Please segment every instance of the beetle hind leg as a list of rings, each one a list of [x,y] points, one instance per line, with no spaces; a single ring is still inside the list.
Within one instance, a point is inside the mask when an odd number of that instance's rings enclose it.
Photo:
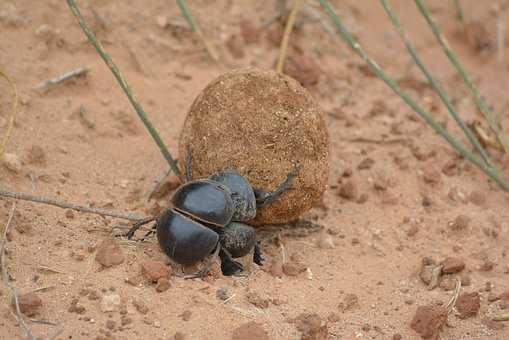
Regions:
[[[253,260],[253,262],[260,266],[263,266],[263,261],[265,261],[265,259],[262,255],[261,247],[259,242],[257,242],[254,247]]]
[[[221,270],[224,276],[231,276],[237,274],[238,274],[244,271],[244,268],[242,264],[236,261],[234,261],[231,255],[226,249],[222,248],[220,252],[219,251],[219,255],[221,259]]]
[[[292,185],[300,170],[300,165],[294,167],[288,174],[285,180],[280,184],[271,192],[267,192],[263,190],[258,188],[253,188],[256,200],[256,207],[260,208],[272,202],[278,198],[283,192],[289,189]]]
[[[155,220],[157,218],[153,217],[151,217],[135,222],[129,230],[123,236],[128,237],[126,238],[131,239],[134,235],[137,230],[144,225],[149,223]],[[151,230],[150,234],[152,232]]]

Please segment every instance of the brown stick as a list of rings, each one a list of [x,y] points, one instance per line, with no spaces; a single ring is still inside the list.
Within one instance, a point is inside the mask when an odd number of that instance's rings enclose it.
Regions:
[[[128,214],[116,212],[98,208],[94,208],[87,206],[83,206],[70,203],[50,198],[41,197],[23,193],[13,192],[8,191],[0,189],[0,196],[16,199],[46,204],[58,207],[65,209],[70,209],[75,210],[80,212],[89,213],[95,214],[103,216],[108,216],[117,218],[122,219],[134,221],[138,221],[146,219],[146,217],[140,217],[134,214]]]
[[[30,329],[24,319],[20,309],[19,302],[19,296],[15,287],[11,284],[8,272],[6,267],[5,260],[5,246],[7,242],[7,235],[13,219],[16,207],[16,203],[14,203],[11,208],[7,222],[4,229],[3,237],[1,241],[0,248],[0,263],[2,275],[2,279],[7,288],[10,290],[14,298],[15,309],[17,318],[19,323],[25,334],[28,339],[35,340],[35,338],[32,333]]]

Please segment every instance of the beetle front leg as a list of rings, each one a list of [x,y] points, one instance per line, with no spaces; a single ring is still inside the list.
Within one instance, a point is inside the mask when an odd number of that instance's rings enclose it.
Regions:
[[[289,189],[292,185],[295,178],[298,174],[300,170],[300,166],[295,166],[293,170],[289,172],[286,178],[282,183],[278,185],[274,191],[268,192],[258,188],[253,188],[256,200],[256,205],[258,209],[272,202],[278,198],[283,192]]]

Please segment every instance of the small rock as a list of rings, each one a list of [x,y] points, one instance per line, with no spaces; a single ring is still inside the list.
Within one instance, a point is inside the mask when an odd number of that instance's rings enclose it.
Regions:
[[[72,300],[71,303],[70,307],[68,308],[68,312],[73,313],[79,314],[81,315],[85,313],[86,312],[86,308],[82,305],[79,303],[79,299],[77,298],[76,298]]]
[[[324,234],[322,234],[318,240],[317,242],[317,246],[322,249],[331,249],[335,248],[334,240],[333,239],[330,235]]]
[[[261,29],[256,27],[251,21],[247,20],[242,20],[240,23],[240,29],[243,40],[248,44],[256,43],[259,41],[260,37]]]
[[[226,41],[226,46],[234,58],[239,59],[243,58],[245,55],[243,42],[242,42],[240,37],[239,36],[234,34]]]
[[[228,299],[231,295],[229,292],[229,289],[226,287],[220,287],[216,292],[216,297],[223,301]]]
[[[144,315],[148,313],[149,309],[145,302],[143,300],[139,299],[134,299],[132,302],[133,306],[135,307],[138,312]]]
[[[334,312],[330,312],[327,317],[327,321],[331,323],[335,323],[340,321],[341,320],[338,314]]]
[[[459,215],[453,222],[449,222],[449,228],[454,231],[459,231],[463,230],[467,228],[470,221],[470,219],[468,216],[464,215]]]
[[[268,340],[269,338],[267,333],[264,329],[261,324],[252,321],[243,324],[234,330],[232,336],[232,340]]]
[[[22,170],[22,166],[21,162],[19,158],[16,154],[10,153],[4,153],[3,156],[2,162],[5,168],[15,173],[19,173]]]
[[[25,294],[20,294],[18,297],[18,302],[20,309],[22,313],[29,317],[36,315],[39,311],[42,306],[42,301],[39,296],[35,293],[27,293]],[[12,303],[13,308],[15,308],[15,302],[13,298]]]
[[[247,301],[259,308],[264,309],[269,307],[269,299],[265,298],[262,298],[258,293],[254,292],[249,292],[246,296]]]
[[[441,177],[440,172],[433,168],[428,167],[423,170],[423,179],[425,183],[432,184],[436,184],[440,183],[440,179]]]
[[[184,321],[189,321],[191,319],[192,313],[191,311],[187,310],[183,312],[183,313],[179,315],[182,319]]]
[[[475,292],[471,293],[464,293],[459,296],[457,301],[455,307],[459,314],[459,319],[467,319],[465,318],[473,317],[477,315],[480,308],[480,298],[479,293]]]
[[[445,275],[441,277],[441,278],[439,286],[446,291],[450,291],[454,290],[456,286],[457,278],[454,277],[456,276],[450,275]]]
[[[66,210],[65,214],[66,218],[70,219],[74,219],[74,214],[73,210],[67,209],[69,210]]]
[[[490,319],[488,318],[484,318],[483,320],[482,318],[482,322],[488,329],[493,330],[501,330],[505,328],[505,326],[502,322],[498,322]]]
[[[296,276],[306,271],[307,268],[303,263],[291,261],[284,264],[283,263],[282,269],[285,275],[290,276]]]
[[[421,267],[421,270],[419,274],[420,279],[427,285],[428,285],[431,283],[433,271],[436,266],[434,265],[426,265]]]
[[[157,282],[161,278],[167,278],[170,273],[169,267],[165,263],[161,261],[151,260],[146,260],[141,263],[141,271],[143,276],[152,282]]]
[[[458,273],[462,271],[465,267],[465,263],[462,259],[450,257],[448,257],[441,263],[442,265],[442,273],[445,274],[449,274]]]
[[[470,193],[469,198],[470,202],[478,206],[480,206],[484,205],[486,201],[486,197],[483,192],[482,192],[478,190],[474,190]]]
[[[116,324],[114,320],[107,320],[105,326],[106,328],[110,330],[114,330],[116,328]]]
[[[302,333],[301,339],[312,340],[323,340],[327,339],[328,333],[328,329],[327,324],[322,322],[322,320],[318,314],[314,313],[302,313],[296,318],[292,321],[296,324],[296,329]]]
[[[411,322],[410,327],[416,332],[421,335],[421,337],[425,339],[437,337],[440,332],[445,325],[447,321],[447,310],[441,306],[429,305],[419,306]]]
[[[30,164],[37,165],[41,166],[46,164],[46,158],[45,153],[41,146],[37,145],[33,145],[28,151],[27,158],[28,163]]]
[[[106,239],[98,246],[96,255],[95,260],[105,267],[111,267],[120,264],[125,261],[124,255],[122,250],[119,244],[113,239]]]
[[[357,167],[360,170],[366,170],[371,169],[375,162],[373,159],[368,157],[362,160]]]
[[[480,271],[487,272],[492,271],[495,265],[495,263],[493,261],[486,259],[481,265],[479,268]]]
[[[136,287],[141,285],[142,283],[142,277],[139,275],[136,275],[132,276],[125,278],[125,282],[131,285]]]
[[[358,307],[359,307],[359,299],[357,295],[349,293],[350,294],[346,294],[344,298],[342,303],[340,303],[338,307],[340,311],[344,313],[345,312],[350,311]]]
[[[338,195],[343,198],[349,200],[355,200],[358,196],[358,187],[356,183],[352,180],[347,180],[349,181],[343,182],[339,188]]]
[[[121,318],[121,325],[124,326],[125,326],[132,323],[132,318],[129,317],[125,315],[122,315]]]
[[[156,287],[156,291],[159,292],[163,292],[167,290],[171,287],[171,283],[170,282],[167,278],[163,277],[157,281]]]
[[[403,338],[401,334],[397,333],[393,335],[392,339],[395,340],[402,340]]]
[[[176,332],[171,340],[185,340],[186,338],[186,336],[181,332]]]
[[[102,297],[100,305],[100,308],[102,312],[114,312],[119,310],[121,302],[121,297],[117,294],[107,294]]]

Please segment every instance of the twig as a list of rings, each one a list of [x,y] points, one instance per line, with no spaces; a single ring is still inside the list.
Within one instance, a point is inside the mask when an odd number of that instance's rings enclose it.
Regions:
[[[399,144],[406,145],[411,144],[412,140],[408,138],[404,138],[382,139],[375,139],[363,137],[354,137],[350,138],[341,138],[342,141],[357,143],[379,144]]]
[[[451,101],[438,82],[422,62],[411,42],[409,40],[404,29],[397,16],[388,4],[386,0],[380,0],[383,7],[392,23],[396,28],[407,49],[411,56],[434,90],[439,96],[451,115],[462,130],[472,145],[479,153],[488,166],[492,166],[489,157],[484,149],[472,132],[458,114],[453,106]]]
[[[453,52],[445,38],[432,18],[423,2],[420,0],[414,0],[419,10],[426,20],[437,40],[442,47],[444,52],[456,69],[466,84],[471,94],[478,109],[482,112],[490,127],[504,147],[506,153],[509,153],[509,142],[500,130],[491,110],[477,89],[467,72],[460,63],[455,53]]]
[[[456,283],[454,293],[450,300],[446,306],[446,309],[449,314],[453,309],[459,296],[461,288],[461,281],[460,279],[456,279]]]
[[[13,219],[16,207],[16,203],[14,203],[11,208],[7,222],[4,229],[3,236],[0,246],[0,263],[2,275],[2,280],[7,287],[13,295],[16,313],[16,316],[20,325],[28,339],[35,339],[30,329],[26,323],[24,318],[21,312],[19,304],[19,297],[16,288],[11,284],[8,272],[6,267],[5,260],[5,246],[7,242],[7,235]]]
[[[78,20],[80,26],[87,37],[96,49],[100,56],[113,74],[135,110],[162,153],[167,162],[178,178],[182,180],[182,175],[175,160],[169,152],[154,126],[152,124],[142,107],[135,99],[130,87],[111,58],[106,52],[85,20],[76,5],[74,0],[67,0],[68,5]]]
[[[294,25],[295,20],[302,3],[302,0],[294,0],[292,9],[289,16],[288,20],[287,20],[285,29],[281,44],[280,51],[276,68],[276,70],[279,74],[283,72],[284,65],[286,58],[287,51],[289,39]]]
[[[89,68],[85,67],[80,67],[67,72],[63,74],[45,81],[39,84],[36,88],[38,90],[45,91],[50,87],[59,84],[75,77],[78,77],[86,75],[90,70]]]
[[[3,77],[8,83],[11,88],[12,95],[12,100],[11,109],[9,117],[9,121],[7,129],[4,137],[0,145],[0,159],[2,158],[7,144],[11,135],[14,124],[14,120],[16,115],[18,102],[18,95],[17,88],[15,83],[7,74],[0,70],[0,77]]]
[[[509,191],[509,183],[502,178],[497,171],[485,164],[484,162],[471,152],[460,142],[454,137],[433,118],[429,112],[420,106],[405,92],[398,86],[396,82],[381,69],[376,62],[371,59],[352,36],[342,22],[330,5],[327,0],[318,0],[321,5],[329,16],[339,31],[340,35],[343,39],[353,50],[357,54],[365,61],[373,72],[380,78],[408,105],[429,125],[441,136],[460,154],[478,167],[498,184],[504,191]]]
[[[28,319],[30,322],[35,323],[49,325],[53,326],[57,326],[58,324],[54,322],[48,320],[40,319]]]
[[[46,204],[58,207],[65,209],[70,209],[75,210],[80,212],[96,214],[103,216],[108,216],[117,218],[122,219],[134,221],[138,221],[146,219],[145,217],[140,217],[134,214],[128,214],[105,210],[106,209],[95,208],[88,206],[83,206],[61,201],[55,199],[37,196],[23,193],[15,192],[8,191],[0,189],[0,196],[5,197],[22,200]]]
[[[66,273],[57,269],[52,268],[48,266],[43,265],[39,265],[38,268],[39,271],[46,272],[54,273],[59,274],[66,274]]]
[[[56,288],[56,285],[52,285],[48,286],[45,286],[34,289],[33,292],[37,292],[46,291]]]
[[[504,313],[506,314],[500,314],[493,317],[493,320],[496,321],[509,321],[509,313]]]
[[[215,62],[220,61],[217,53],[213,47],[205,38],[200,28],[197,24],[189,9],[188,5],[186,0],[177,0],[177,3],[183,15],[191,28],[191,30],[197,34],[199,38],[203,43],[207,51],[210,56]]]

